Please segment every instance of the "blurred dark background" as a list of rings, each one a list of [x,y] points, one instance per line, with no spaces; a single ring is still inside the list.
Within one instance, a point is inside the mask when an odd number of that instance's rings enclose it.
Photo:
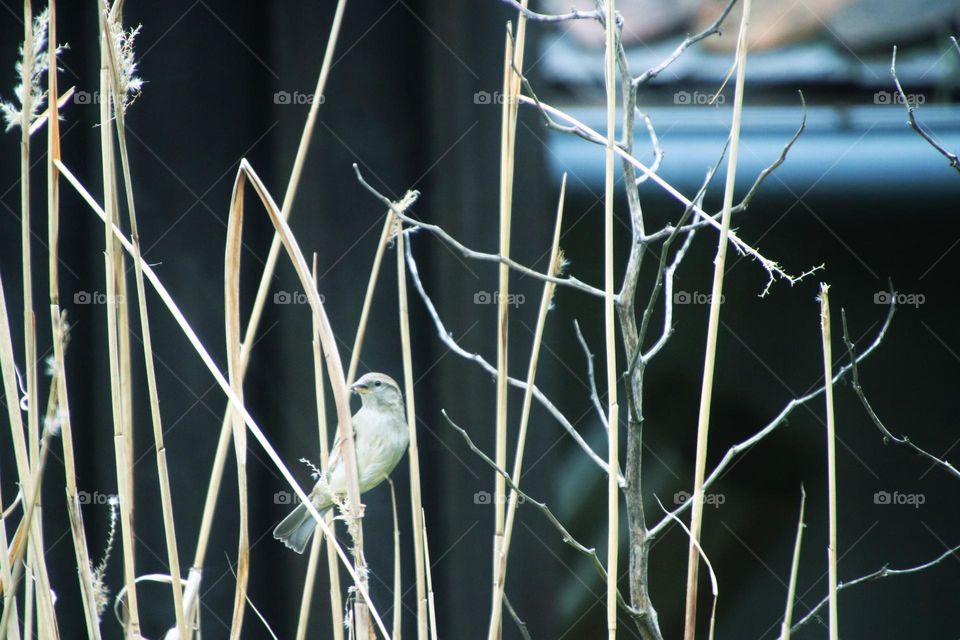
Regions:
[[[916,304],[900,306],[883,346],[862,366],[862,383],[889,430],[956,461],[960,343],[956,330],[960,175],[905,124],[907,114],[891,93],[890,48],[900,44],[899,77],[919,108],[918,117],[948,148],[960,149],[957,96],[960,56],[947,37],[956,32],[957,2],[862,2],[766,3],[752,21],[756,40],[749,58],[738,198],[792,136],[802,116],[797,89],[807,97],[808,129],[735,226],[743,238],[796,273],[824,263],[825,270],[791,288],[780,281],[761,299],[767,276],[758,264],[729,255],[708,466],[773,418],[787,402],[818,386],[822,375],[817,282],[832,283],[836,360],[846,359],[839,341],[839,308],[846,309],[851,332],[862,350],[874,339],[887,309],[875,300],[889,282]],[[493,0],[465,2],[350,3],[291,222],[303,250],[319,254],[320,289],[347,361],[384,210],[354,181],[352,162],[387,196],[422,190],[415,213],[479,250],[496,251],[501,68],[506,7]],[[144,24],[135,50],[146,85],[126,119],[143,251],[223,370],[226,366],[223,329],[223,247],[230,190],[240,158],[248,158],[278,201],[282,199],[333,16],[334,2],[233,3],[126,3],[125,24]],[[817,399],[745,455],[713,490],[723,504],[705,511],[704,546],[720,576],[719,638],[775,638],[782,617],[801,483],[809,493],[796,618],[826,595],[826,453],[823,402]],[[494,479],[440,416],[443,408],[492,453],[495,388],[489,374],[446,350],[412,288],[411,307],[422,476],[440,636],[474,638],[486,631],[493,511],[482,498]],[[956,480],[904,450],[885,445],[847,384],[837,388],[841,579],[848,580],[881,568],[918,566],[960,543]],[[67,362],[80,488],[95,498],[83,510],[92,555],[98,559],[108,532],[108,507],[95,497],[116,492],[104,307],[80,302],[103,293],[103,227],[66,184],[61,197],[61,299],[74,326]],[[704,230],[677,275],[676,289],[694,303],[676,305],[674,335],[647,375],[645,483],[651,522],[690,488],[707,308],[716,235]],[[520,110],[512,251],[522,263],[545,270],[560,175],[570,172],[563,245],[577,278],[602,284],[602,151],[581,140],[546,131],[535,113]],[[148,293],[183,573],[191,562],[225,400],[157,296]],[[660,174],[691,195],[717,157],[728,130],[732,86],[707,106],[731,66],[736,10],[720,36],[692,48],[639,95],[666,152]],[[535,638],[594,638],[604,629],[603,585],[588,562],[570,550],[538,512],[520,508],[506,592]],[[318,458],[308,310],[305,306],[269,303],[244,389],[249,408],[305,487],[312,482],[299,457]],[[863,585],[840,595],[842,636],[956,638],[957,557],[924,572]],[[577,538],[605,553],[604,478],[546,412],[534,406],[523,483],[532,496],[548,501]],[[269,532],[290,507],[274,498],[286,485],[252,440],[249,461],[253,552],[249,596],[281,638],[294,634],[306,560],[278,545]],[[58,40],[71,46],[63,55],[61,89],[76,85],[79,98],[63,110],[63,160],[100,199],[97,21],[91,2],[59,7]],[[584,359],[572,327],[577,319],[593,351],[602,352],[602,306],[593,298],[561,288],[547,327],[538,381],[601,456],[607,443],[588,399]],[[586,24],[530,27],[527,67],[539,94],[602,130],[600,28]],[[496,266],[466,261],[422,232],[412,240],[422,276],[449,331],[465,347],[495,361],[495,306],[474,304],[477,294],[496,290]],[[137,573],[163,572],[165,553],[137,321],[134,336]],[[713,2],[664,3],[623,1],[631,68],[639,75],[717,13]],[[208,637],[226,637],[232,599],[237,521],[235,471],[228,465],[204,572],[202,625]],[[62,465],[53,463],[45,480],[45,533],[63,637],[81,637],[81,611],[62,493]],[[0,274],[11,309],[21,300],[18,132],[0,138]],[[654,546],[650,581],[665,637],[681,635],[687,540],[675,526]],[[385,262],[360,368],[402,376],[392,251]],[[388,619],[393,581],[389,491],[385,485],[367,494],[365,528],[374,600]],[[46,291],[45,132],[34,136],[34,257],[39,355],[50,349]],[[242,309],[249,309],[271,238],[270,223],[251,200],[244,231]],[[526,299],[511,315],[511,372],[524,376],[541,286],[515,275],[510,286]],[[0,96],[11,98],[22,8],[6,2],[0,16]],[[173,621],[167,585],[140,588],[143,631],[157,638]],[[649,230],[679,217],[681,206],[649,182],[640,189]],[[311,637],[327,636],[329,608],[324,575],[318,580]],[[415,633],[412,551],[404,556],[405,634]],[[403,540],[410,540],[406,461],[396,471]],[[0,446],[4,497],[16,494],[9,439]],[[300,291],[294,272],[282,258],[271,293]],[[618,257],[625,257],[629,236],[625,199],[617,204]],[[920,507],[877,503],[877,492],[923,497]],[[119,543],[107,576],[114,594],[123,582]],[[724,170],[719,171],[705,203],[719,209]],[[650,140],[639,124],[635,153],[650,162]],[[18,362],[23,362],[21,315],[12,312]],[[798,637],[825,638],[826,626],[814,621]],[[248,610],[245,637],[267,637]],[[521,394],[511,394],[511,430],[517,425]],[[120,637],[120,628],[107,613],[104,637]],[[642,285],[646,291],[654,276],[651,258]],[[507,619],[503,636],[520,637]],[[637,637],[623,619],[621,637]]]

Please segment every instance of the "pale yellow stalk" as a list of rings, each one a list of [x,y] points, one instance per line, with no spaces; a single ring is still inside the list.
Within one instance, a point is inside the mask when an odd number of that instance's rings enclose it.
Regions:
[[[703,511],[703,486],[705,474],[711,405],[722,294],[726,255],[730,233],[730,223],[738,158],[746,64],[747,44],[746,38],[749,22],[751,0],[744,0],[736,60],[736,81],[728,160],[720,234],[715,262],[704,363],[698,421],[694,487],[691,498],[691,510],[690,541],[689,545],[684,640],[694,640],[696,633],[696,619],[698,580],[700,557],[697,547],[700,541]]]

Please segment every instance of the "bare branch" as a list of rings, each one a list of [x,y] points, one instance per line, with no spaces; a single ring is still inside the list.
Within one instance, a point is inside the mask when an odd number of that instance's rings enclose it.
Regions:
[[[911,128],[925,140],[936,150],[948,160],[951,167],[960,172],[960,159],[957,154],[948,150],[940,144],[929,134],[921,128],[916,119],[915,114],[915,108],[907,98],[902,88],[896,72],[896,59],[897,47],[894,45],[890,70],[896,89],[896,93],[900,98],[906,109],[908,117],[908,123]],[[958,46],[956,40],[952,38],[954,46],[960,51],[960,46]]]
[[[856,349],[848,334],[845,310],[841,310],[842,318],[843,340],[852,361],[851,384],[868,415],[882,434],[885,444],[891,442],[899,446],[908,447],[934,464],[941,467],[956,478],[960,480],[960,472],[947,460],[939,458],[916,445],[906,436],[897,437],[890,432],[879,418],[865,394],[859,381],[859,370],[856,357]],[[891,299],[893,299],[893,290],[891,286]]]
[[[793,136],[784,146],[778,158],[762,170],[743,199],[731,209],[732,214],[742,213],[748,209],[753,198],[759,190],[766,178],[784,163],[792,147],[805,130],[807,115],[806,103],[802,92],[799,92],[803,111],[801,125]],[[669,236],[675,230],[671,224],[664,228],[643,238],[643,243],[652,243]],[[685,226],[680,230],[687,231],[704,227],[710,224],[702,220]],[[715,221],[719,219],[721,211],[711,216]],[[724,157],[722,153],[720,160]]]
[[[699,33],[688,37],[661,63],[645,72],[633,80],[634,87],[644,84],[657,76],[675,61],[686,49],[700,41],[712,35],[721,33],[720,25],[724,21],[731,11],[737,0],[730,0],[717,19],[708,27],[703,31]]]
[[[466,430],[457,425],[443,409],[442,411],[443,416],[450,425],[461,434],[471,451],[496,472],[505,478],[505,482],[520,498],[525,503],[529,503],[540,511],[559,532],[564,543],[570,546],[590,560],[602,579],[606,581],[607,573],[594,548],[587,547],[575,539],[556,517],[546,504],[535,500],[516,486],[507,472],[500,467],[473,442]],[[646,614],[635,609],[629,605],[618,591],[617,598],[619,607],[633,618],[644,618]]]
[[[523,640],[532,640],[530,633],[525,622],[521,620],[517,613],[514,609],[508,597],[504,594],[503,599],[505,607],[517,626]]]
[[[731,230],[728,235],[730,241],[741,255],[748,255],[759,262],[768,273],[769,278],[761,297],[765,296],[777,278],[785,280],[792,285],[823,268],[823,265],[816,266],[803,272],[797,277],[787,273],[778,263],[763,256],[758,250],[741,240],[737,234]],[[677,200],[688,206],[693,205],[693,212],[709,225],[720,228],[720,223],[658,175],[654,173],[644,164],[618,146],[614,146],[614,152],[649,177]],[[538,106],[553,116],[576,126],[591,137],[601,139],[606,145],[606,138],[572,116],[556,108],[541,102]],[[527,104],[533,104],[532,99],[525,96],[518,96],[520,101]]]
[[[595,20],[603,24],[603,13],[599,11],[581,11],[573,10],[565,14],[543,14],[535,12],[524,6],[516,0],[500,0],[505,4],[509,5],[524,15],[528,20],[546,23],[552,23],[576,20]],[[622,21],[618,17],[618,22]]]
[[[649,135],[654,154],[654,161],[651,165],[650,169],[654,174],[658,171],[664,157],[664,153],[659,141],[657,134],[651,119],[647,113],[639,112],[643,119]],[[650,178],[647,174],[636,178],[635,183],[638,186]]]
[[[486,253],[475,251],[464,245],[454,238],[438,225],[423,222],[409,217],[406,212],[374,189],[362,176],[356,163],[352,166],[361,185],[390,208],[396,217],[409,225],[413,229],[420,228],[425,229],[461,253],[465,258],[488,262],[501,263],[506,265],[520,273],[540,280],[574,288],[594,296],[602,298],[605,294],[602,290],[589,285],[572,276],[562,277],[555,277],[547,275],[525,266],[503,255]]]
[[[417,264],[412,254],[411,243],[411,230],[407,230],[406,255],[410,276],[435,326],[439,338],[455,354],[480,366],[496,380],[498,370],[488,362],[480,354],[470,352],[461,347],[445,327],[431,299],[425,290],[419,275]],[[535,384],[533,390],[533,395],[540,403],[561,425],[588,456],[605,474],[609,473],[607,463],[595,453],[566,417],[543,393]],[[509,385],[526,390],[526,382],[512,377],[508,377]],[[624,480],[622,475],[619,480],[622,487]]]
[[[937,565],[945,559],[956,554],[960,549],[960,545],[947,550],[935,559],[920,565],[903,569],[889,569],[887,565],[871,573],[847,582],[840,583],[837,588],[838,592],[860,584],[888,577],[918,573]],[[828,602],[829,597],[824,597],[814,608],[792,627],[791,632],[795,632],[814,619],[820,620],[818,613]]]
[[[824,393],[825,386],[821,385],[813,391],[801,397],[791,400],[777,416],[762,429],[749,438],[729,448],[721,460],[711,472],[704,482],[704,493],[726,471],[735,458],[755,445],[787,421],[794,409],[807,403]],[[861,362],[877,349],[884,339],[891,324],[895,311],[895,304],[891,303],[883,325],[872,343],[858,356],[856,363]],[[852,369],[853,364],[849,363],[837,369],[832,381],[835,385],[846,376]],[[653,538],[664,530],[669,523],[669,518],[664,518],[649,530],[649,537]],[[671,513],[678,515],[690,506],[691,501],[687,500]]]
[[[588,376],[590,391],[590,397],[594,407],[601,422],[608,431],[609,428],[606,415],[601,404],[596,384],[594,362],[594,355],[590,350],[585,338],[582,333],[577,320],[574,320],[575,331],[579,342],[584,352],[588,371]]]

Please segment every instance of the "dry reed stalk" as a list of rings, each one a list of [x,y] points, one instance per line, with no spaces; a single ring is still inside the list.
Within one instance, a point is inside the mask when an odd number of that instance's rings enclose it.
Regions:
[[[200,583],[213,520],[225,465],[231,434],[230,414],[227,410],[222,421],[220,435],[208,486],[195,553],[184,594],[184,605],[189,619],[197,615]],[[250,354],[263,312],[281,246],[279,238],[275,233],[270,249],[241,345],[241,370],[244,375],[250,360]],[[281,214],[285,220],[290,215],[305,161],[307,151],[322,100],[313,100],[302,132],[289,182],[285,194]],[[346,0],[338,0],[314,95],[323,96],[344,14]],[[176,637],[169,631],[167,637],[171,640]]]
[[[326,540],[328,572],[330,585],[331,627],[333,640],[344,640],[343,616],[338,564],[332,541],[326,536],[314,536],[305,579],[296,635],[297,640],[304,640],[306,636],[315,581],[322,540]],[[312,345],[316,403],[318,422],[318,433],[320,456],[320,469],[328,468],[329,450],[328,428],[326,417],[326,406],[323,379],[323,359],[316,322],[312,321],[313,330]],[[312,278],[315,288],[317,281],[317,254],[313,253]],[[328,511],[325,518],[332,531],[334,514]]]
[[[550,309],[556,286],[554,282],[547,281],[544,285],[529,362],[512,474],[512,483],[507,508],[503,543],[497,568],[495,574],[494,601],[488,628],[488,640],[496,640],[501,630],[503,601],[508,559],[518,501],[516,488],[520,484],[524,454],[534,387],[540,351],[547,314]],[[548,276],[555,276],[559,273],[562,260],[559,245],[563,214],[567,176],[564,174],[562,179],[548,269]]]
[[[27,417],[28,447],[30,465],[37,465],[39,452],[39,437],[38,416],[35,399],[37,394],[35,318],[33,310],[31,241],[30,178],[30,128],[32,112],[32,82],[34,58],[33,35],[34,22],[30,0],[24,0],[24,34],[21,76],[23,84],[21,100],[22,106],[20,127],[21,133],[20,158],[22,271],[23,289],[23,330],[24,340],[26,391],[28,400]],[[27,583],[25,599],[25,635],[32,636],[34,574],[35,557],[28,553],[27,566]]]
[[[57,305],[51,305],[51,318],[54,340],[54,357],[55,377],[58,388],[58,416],[61,426],[61,438],[63,449],[67,507],[81,591],[88,640],[100,640],[100,621],[97,609],[97,597],[93,581],[91,565],[76,483],[76,470],[73,446],[72,421],[69,406],[65,371],[66,329],[65,314],[61,314]]]
[[[499,216],[499,255],[509,258],[510,249],[511,208],[513,183],[512,179],[514,157],[510,132],[512,119],[511,104],[511,93],[514,85],[512,64],[514,59],[512,24],[508,22],[505,38],[503,65],[503,102],[501,108],[501,134]],[[508,382],[508,360],[509,280],[510,270],[508,265],[501,263],[498,268],[497,313],[497,364],[495,438],[495,463],[503,469],[506,465],[507,452]],[[504,534],[506,486],[504,479],[498,474],[494,474],[495,484],[493,505],[495,518],[492,563],[493,585],[491,596],[492,607],[495,599],[497,576]]]
[[[119,312],[117,280],[125,280],[120,253],[110,227],[119,224],[118,196],[110,98],[113,92],[108,58],[112,45],[109,30],[104,28],[104,20],[99,20],[100,36],[100,133],[104,202],[104,211],[110,224],[105,226],[105,236],[106,310],[108,333],[108,353],[117,484],[120,503],[120,525],[125,587],[127,596],[125,612],[125,635],[136,639],[140,637],[139,618],[139,605],[136,588],[135,549],[133,526],[133,494],[129,463],[130,459],[127,423],[124,413],[126,406],[125,391],[129,382],[123,380],[124,373],[121,362],[120,334],[126,331]],[[100,0],[98,6],[101,16],[105,13],[104,2]]]
[[[114,33],[111,29],[107,16],[101,14],[101,29],[109,34],[111,46],[107,47],[106,58],[112,89],[113,111],[129,218],[136,286],[146,376],[152,423],[167,556],[176,623],[181,637],[187,638],[187,624],[183,604],[183,590],[169,477],[163,434],[152,342],[152,337],[146,300],[143,273],[140,264],[140,244],[132,180],[126,141],[125,114],[125,100],[127,91],[116,56],[119,43],[113,43]],[[132,423],[127,429],[128,452],[132,454]],[[123,308],[127,307],[126,297],[121,293]],[[126,411],[124,415],[132,420],[132,411]],[[124,395],[127,400],[132,399],[132,392]],[[132,470],[132,464],[128,463],[128,470]]]
[[[397,263],[397,286],[404,381],[406,401],[405,406],[409,437],[408,459],[409,463],[411,512],[415,563],[415,572],[417,596],[417,618],[418,638],[426,638],[428,618],[428,610],[426,576],[426,557],[424,549],[424,531],[420,466],[415,406],[414,381],[412,359],[405,253],[405,237],[398,219],[395,248]]]
[[[838,621],[838,596],[837,503],[836,453],[836,426],[834,412],[831,328],[831,320],[829,298],[829,285],[821,283],[820,290],[822,343],[825,380],[825,396],[827,424],[828,480],[829,525],[828,565],[829,583],[829,640],[837,640],[839,636]]]
[[[400,534],[395,487],[394,482],[388,476],[387,480],[390,488],[392,513],[393,538],[394,565],[393,570],[393,603],[392,640],[401,640],[402,634],[402,594],[401,553]]]
[[[749,24],[751,0],[744,0],[736,58],[736,81],[720,236],[716,255],[710,306],[698,421],[694,487],[691,499],[690,546],[689,544],[684,640],[695,639],[699,563],[700,557],[697,547],[701,537],[703,509],[703,488],[705,473],[713,385],[726,253],[727,251],[739,148],[747,50],[747,32]]]
[[[276,468],[327,536],[331,536],[332,532],[295,479],[259,426],[233,391],[228,382],[168,291],[149,264],[140,259],[144,274],[202,361],[230,402],[232,407],[239,411],[248,428]],[[250,178],[276,229],[280,231],[288,252],[297,256],[295,267],[305,263],[288,227],[280,217],[279,210],[260,180],[252,170],[246,160],[242,160],[239,174]],[[94,214],[111,229],[114,235],[128,253],[132,253],[132,246],[120,229],[109,221],[103,209],[85,187],[61,161],[55,163],[61,174],[83,199]],[[360,597],[369,602],[369,594],[357,568],[353,566],[342,548],[336,543],[336,551],[348,572],[355,581]],[[371,605],[370,610],[384,638],[389,636],[375,608]],[[325,343],[334,341],[333,332],[328,330],[329,325],[320,324],[326,334]],[[328,354],[328,370],[331,361],[337,358]],[[335,396],[338,389],[334,386]],[[301,267],[296,271],[301,274]]]
[[[388,211],[379,241],[370,274],[349,364],[347,379],[348,386],[355,380],[370,310],[384,255],[394,224],[393,211]],[[328,567],[331,585],[331,607],[333,611],[334,640],[342,640],[343,632],[341,604],[339,589],[339,575],[336,569],[336,560],[328,554]],[[305,634],[305,620],[309,617],[307,592],[305,591],[301,604],[300,619],[302,624],[298,625],[298,632],[302,627]],[[319,554],[312,547],[307,569],[307,579],[315,575]],[[321,438],[322,452],[327,450],[326,424],[324,423]],[[321,469],[326,467],[326,453],[321,454]],[[316,287],[316,256],[314,256],[314,282]],[[321,377],[318,377],[317,388],[322,390]],[[318,391],[318,403],[323,401],[322,393]],[[320,357],[320,351],[315,352],[315,371],[316,359]],[[319,350],[319,343],[315,341],[314,348]],[[334,439],[340,436],[338,429]],[[327,518],[332,520],[332,514]]]
[[[781,633],[780,640],[790,640],[793,611],[799,567],[799,562],[803,532],[805,527],[804,520],[806,493],[801,483],[801,500],[790,575],[784,617],[784,621],[781,627]]]
[[[421,514],[421,519],[424,524],[422,534],[424,549],[428,595],[431,640],[438,640],[438,635],[434,597],[434,593],[432,583],[432,574],[426,525],[425,520],[425,514]]]
[[[243,376],[240,365],[240,276],[243,218],[243,181],[238,179],[234,186],[228,222],[224,264],[224,283],[225,329],[229,377],[231,388],[238,399],[243,402]],[[249,537],[249,509],[246,465],[247,449],[246,430],[241,417],[234,408],[232,415],[232,430],[237,470],[239,513],[239,532],[235,597],[230,633],[231,640],[239,639],[242,627],[249,573],[250,542]]]
[[[619,438],[616,355],[613,225],[614,191],[614,152],[616,133],[616,76],[615,71],[617,38],[615,4],[614,0],[605,0],[605,25],[606,37],[605,60],[607,139],[605,152],[604,237],[604,318],[608,404],[608,487],[607,592],[606,601],[608,638],[615,640],[617,631],[617,586],[619,550]]]
[[[354,436],[347,388],[335,338],[323,305],[314,285],[307,264],[299,247],[279,209],[253,169],[246,160],[242,159],[235,183],[230,216],[242,217],[243,208],[235,204],[238,200],[242,201],[244,187],[248,179],[259,197],[283,243],[298,275],[301,285],[306,293],[317,328],[336,404],[336,412],[343,436],[341,453],[347,478],[347,503],[344,513],[353,541],[353,552],[356,569],[355,582],[359,594],[355,606],[355,623],[358,636],[364,638],[370,635],[369,613],[371,605],[367,590],[367,572],[363,549],[362,506],[360,495]],[[318,523],[324,520],[316,515]],[[310,509],[312,515],[316,509]]]

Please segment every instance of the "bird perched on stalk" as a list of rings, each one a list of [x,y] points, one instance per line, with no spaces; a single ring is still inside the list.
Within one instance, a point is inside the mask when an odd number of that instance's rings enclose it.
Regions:
[[[403,456],[408,446],[409,436],[400,386],[390,377],[381,373],[366,373],[349,388],[360,396],[363,407],[352,417],[360,490],[361,494],[373,488],[387,478]],[[343,442],[339,439],[334,445],[327,465],[309,495],[313,506],[322,515],[334,506],[336,500],[347,493],[346,471],[342,455]],[[303,553],[317,525],[304,503],[300,504],[273,530],[273,536],[298,553]]]

